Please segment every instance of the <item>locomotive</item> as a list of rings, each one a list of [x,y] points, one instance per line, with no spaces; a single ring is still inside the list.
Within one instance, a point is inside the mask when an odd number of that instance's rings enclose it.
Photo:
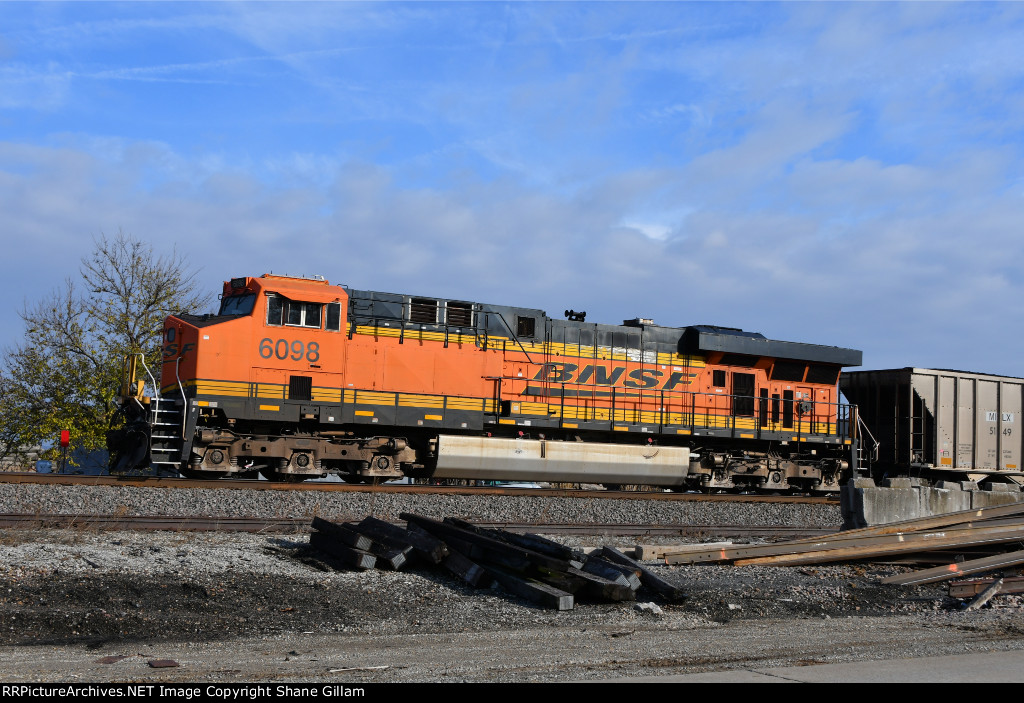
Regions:
[[[225,281],[217,315],[172,315],[166,319],[157,393],[148,398],[131,368],[121,393],[126,426],[111,433],[112,474],[149,467],[161,474],[213,478],[239,476],[294,482],[334,474],[349,482],[384,481],[405,476],[436,479],[511,480],[657,486],[672,490],[711,489],[834,492],[859,466],[858,422],[855,407],[841,402],[838,383],[842,367],[861,365],[861,350],[777,340],[739,329],[705,325],[667,327],[641,317],[616,324],[593,323],[572,309],[559,320],[538,309],[353,289],[313,278],[268,274]]]

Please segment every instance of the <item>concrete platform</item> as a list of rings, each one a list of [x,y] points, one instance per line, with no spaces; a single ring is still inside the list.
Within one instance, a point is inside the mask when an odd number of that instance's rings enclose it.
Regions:
[[[974,482],[937,481],[934,485],[916,478],[892,478],[878,485],[870,478],[854,478],[841,488],[842,529],[851,529],[962,511],[1007,504],[1024,500],[1024,495],[1019,486],[1012,484],[978,484]]]

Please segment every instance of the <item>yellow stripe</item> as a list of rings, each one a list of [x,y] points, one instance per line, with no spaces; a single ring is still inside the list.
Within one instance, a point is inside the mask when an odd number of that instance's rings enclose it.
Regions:
[[[269,411],[279,411],[281,407],[272,405],[262,405],[262,403],[259,407],[260,410]]]
[[[395,405],[396,394],[392,393],[385,393],[366,391],[357,391],[355,395],[355,403],[360,404],[389,405]]]
[[[563,421],[563,427],[568,428],[578,428],[578,424],[574,423],[564,423]]]
[[[372,417],[375,413],[372,411],[363,411],[357,410],[353,413],[357,416],[368,416]]]
[[[628,427],[613,426],[613,430],[620,431],[628,431]]]
[[[443,416],[439,415],[425,415],[424,418],[426,420],[440,421],[443,420]]]

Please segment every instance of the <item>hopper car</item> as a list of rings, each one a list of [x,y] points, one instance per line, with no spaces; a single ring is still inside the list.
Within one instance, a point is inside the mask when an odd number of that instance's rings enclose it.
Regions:
[[[657,486],[675,490],[699,489],[833,492],[862,462],[857,411],[839,396],[841,369],[862,364],[861,350],[770,339],[759,333],[711,325],[662,326],[642,317],[612,324],[588,322],[585,314],[566,309],[563,320],[538,309],[348,288],[323,279],[265,274],[225,281],[217,315],[170,315],[164,325],[161,367],[149,375],[129,368],[121,394],[124,426],[109,432],[112,474],[146,469],[186,477],[262,476],[273,481],[296,481],[334,474],[349,482],[383,481],[403,477],[497,481],[535,481]],[[145,395],[146,379],[158,391]]]
[[[872,446],[871,467],[873,477],[912,476],[939,479],[1021,483],[1024,445],[1019,423],[1024,403],[1024,379],[961,371],[908,367],[897,369],[855,371],[842,374],[840,386],[845,397],[857,404],[864,434],[862,444]]]

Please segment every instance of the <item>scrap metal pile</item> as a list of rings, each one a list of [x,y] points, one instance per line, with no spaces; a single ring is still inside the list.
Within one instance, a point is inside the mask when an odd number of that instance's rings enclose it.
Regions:
[[[505,591],[544,606],[564,610],[572,610],[576,597],[599,601],[634,601],[641,586],[671,601],[686,598],[679,588],[667,582],[622,552],[607,546],[587,554],[539,536],[484,528],[451,517],[442,521],[403,512],[400,517],[408,523],[406,528],[369,516],[360,522],[339,523],[313,518],[310,546],[346,568],[359,569],[379,568],[397,570],[411,563],[441,566],[474,588],[486,588],[497,582]]]
[[[1024,593],[1024,578],[1004,576],[1005,569],[1017,571],[1024,562],[1024,552],[1018,549],[1024,541],[1024,502],[934,516],[839,532],[827,538],[806,538],[771,544],[751,545],[724,544],[706,548],[681,548],[663,553],[666,564],[730,563],[737,566],[752,565],[794,566],[868,560],[909,563],[932,563],[940,566],[888,577],[881,581],[886,584],[911,585],[950,581],[949,596],[956,598],[974,598],[967,607],[978,608],[998,593]],[[993,574],[989,577],[964,580],[963,576]]]

